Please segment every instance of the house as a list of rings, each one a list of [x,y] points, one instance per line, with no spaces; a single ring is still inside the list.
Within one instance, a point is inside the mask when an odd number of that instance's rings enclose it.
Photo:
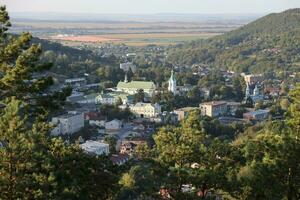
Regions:
[[[204,115],[211,117],[218,117],[223,115],[227,113],[227,103],[224,101],[210,101],[212,102],[208,102],[202,103],[200,105],[201,115],[206,116]]]
[[[84,115],[84,119],[89,122],[89,124],[93,126],[104,127],[106,122],[106,118],[105,116],[101,116],[99,112],[95,112],[89,111],[90,112],[85,112]]]
[[[120,120],[116,119],[113,120],[109,122],[106,122],[105,125],[105,129],[109,131],[116,131],[120,129],[121,129],[122,125],[122,122]]]
[[[154,83],[149,81],[132,81],[130,82],[119,82],[117,85],[117,91],[121,92],[125,92],[125,93],[133,95],[137,93],[139,90],[143,90],[145,94],[149,95],[147,96],[152,96],[156,90],[156,87]]]
[[[69,86],[73,88],[78,88],[86,85],[86,79],[84,78],[74,78],[70,79],[66,79],[65,81],[65,85]]]
[[[108,94],[105,94],[103,93],[99,95],[96,97],[96,103],[99,104],[103,104],[114,105],[116,102],[115,96],[114,98],[112,95]]]
[[[109,146],[108,144],[96,141],[89,140],[85,142],[86,143],[80,144],[80,146],[85,152],[92,154],[99,155],[108,155],[109,153]]]
[[[282,89],[279,87],[274,86],[270,86],[265,88],[265,93],[269,94],[271,96],[276,97],[280,96],[281,92],[282,94]]]
[[[157,117],[160,113],[161,115],[161,107],[160,105],[156,103],[157,104],[145,103],[139,102],[134,105],[130,105],[129,108],[132,113],[135,114],[136,117],[146,118],[150,118]]]
[[[177,114],[178,118],[178,121],[181,121],[185,119],[190,112],[194,110],[198,110],[200,108],[194,107],[184,107],[186,108],[181,108],[173,111],[175,112],[173,113]]]
[[[51,132],[51,134],[56,136],[59,135],[72,134],[78,131],[82,128],[84,127],[84,115],[85,114],[74,111],[71,111],[66,114],[56,117],[52,118],[52,124],[56,125],[56,126]]]
[[[96,104],[96,98],[98,95],[98,93],[94,93],[87,95],[81,95],[80,93],[77,95],[73,95],[67,98],[67,101],[74,103],[83,104]]]
[[[117,103],[120,99],[122,102],[122,104],[129,104],[133,102],[134,96],[132,95],[128,95],[128,94],[123,92],[119,92],[115,91],[115,92],[106,93],[102,93],[96,97],[96,103],[99,104],[104,104],[113,105]]]
[[[125,164],[130,158],[131,157],[127,154],[120,154],[116,155],[112,155],[110,159],[111,160],[113,164],[121,166],[119,165],[121,165]]]
[[[263,120],[267,119],[269,117],[270,111],[268,110],[263,110],[259,109],[261,110],[251,111],[253,112],[248,112],[243,114],[243,118],[250,120],[262,121]]]
[[[134,152],[136,147],[139,145],[142,145],[147,143],[143,140],[123,140],[125,141],[121,141],[120,153],[123,154],[127,154],[131,156],[132,156]]]

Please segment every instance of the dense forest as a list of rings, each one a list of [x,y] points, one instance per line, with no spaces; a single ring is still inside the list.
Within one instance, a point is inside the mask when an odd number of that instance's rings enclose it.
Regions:
[[[187,64],[202,63],[209,64],[215,68],[225,68],[240,72],[252,72],[256,73],[278,71],[299,71],[300,65],[300,58],[299,54],[300,50],[300,9],[293,9],[280,13],[268,15],[238,29],[217,37],[211,39],[196,41],[176,46],[175,48],[170,48],[168,56],[169,62],[180,64]]]

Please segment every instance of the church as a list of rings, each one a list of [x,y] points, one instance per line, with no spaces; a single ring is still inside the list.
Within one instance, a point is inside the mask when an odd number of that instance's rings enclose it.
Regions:
[[[260,90],[259,89],[258,84],[255,84],[255,89],[254,87],[253,91],[251,91],[250,86],[248,83],[247,86],[245,94],[245,103],[250,97],[251,99],[252,100],[254,104],[258,102],[259,101],[264,99],[264,95],[262,94],[260,94]]]
[[[168,91],[174,94],[175,96],[177,93],[177,87],[176,78],[174,74],[174,72],[172,69],[171,76],[169,79],[168,84]]]

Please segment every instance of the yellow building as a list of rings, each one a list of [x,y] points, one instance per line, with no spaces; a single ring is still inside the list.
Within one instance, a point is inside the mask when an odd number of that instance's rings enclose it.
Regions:
[[[161,106],[159,104],[143,103],[139,102],[134,105],[132,105],[129,107],[130,111],[138,117],[145,118],[150,118],[158,116],[160,113],[161,115]]]

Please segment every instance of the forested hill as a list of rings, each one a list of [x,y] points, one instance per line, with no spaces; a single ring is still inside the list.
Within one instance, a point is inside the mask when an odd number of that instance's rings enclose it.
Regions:
[[[72,48],[73,47],[64,46],[61,44],[54,42],[37,38],[33,38],[32,43],[41,44],[43,51],[41,58],[43,62],[50,62],[54,64],[51,70],[53,77],[60,81],[64,81],[65,78],[72,78],[81,77],[88,73],[89,75],[87,78],[89,82],[93,83],[95,82],[99,82],[100,80],[99,76],[101,75],[102,81],[115,79],[116,80],[122,79],[119,77],[111,77],[111,75],[116,76],[121,73],[115,73],[115,71],[119,69],[118,65],[119,63],[118,59],[114,56],[107,57],[103,57],[89,50]]]
[[[195,41],[171,48],[168,55],[168,59],[173,63],[184,64],[202,63],[209,64],[213,67],[230,69],[240,72],[256,72],[258,73],[272,71],[277,71],[277,72],[285,70],[292,71],[299,71],[300,67],[300,9],[292,9],[281,13],[270,14],[255,21],[238,29],[216,37],[207,40]]]

